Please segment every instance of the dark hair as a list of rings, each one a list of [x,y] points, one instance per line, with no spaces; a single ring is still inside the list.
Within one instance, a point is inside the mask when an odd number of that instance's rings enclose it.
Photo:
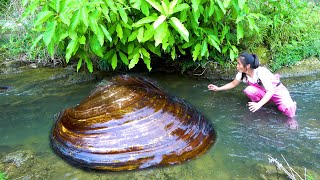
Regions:
[[[258,56],[256,54],[252,54],[248,53],[244,52],[246,53],[241,53],[239,56],[240,60],[243,65],[247,65],[250,64],[252,69],[254,69],[258,68],[260,64]]]

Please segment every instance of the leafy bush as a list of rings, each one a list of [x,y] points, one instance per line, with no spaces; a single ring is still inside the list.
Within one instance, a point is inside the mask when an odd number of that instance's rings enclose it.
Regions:
[[[295,0],[293,1],[289,0],[271,1],[267,0],[259,1],[250,1],[250,8],[255,12],[259,12],[265,16],[255,24],[259,27],[259,33],[255,33],[248,31],[249,32],[244,38],[242,44],[244,49],[248,49],[255,52],[258,47],[265,47],[269,52],[270,57],[264,57],[270,59],[270,65],[273,70],[276,70],[284,66],[291,66],[304,58],[314,56],[319,56],[320,49],[319,45],[320,29],[320,7],[314,3],[300,0]]]
[[[39,43],[44,43],[52,57],[58,49],[64,52],[67,64],[71,58],[78,60],[77,71],[85,61],[88,71],[93,72],[92,60],[102,61],[105,69],[109,66],[113,69],[123,65],[131,69],[142,59],[148,69],[151,70],[151,57],[157,56],[168,55],[174,60],[183,55],[191,56],[194,61],[198,60],[219,59],[221,63],[229,63],[228,59],[234,60],[238,52],[236,45],[243,38],[245,26],[252,30],[257,30],[254,19],[259,18],[259,14],[250,13],[250,9],[247,5],[246,0],[174,0],[170,2],[166,0],[161,1],[157,0],[95,0],[91,1],[81,0],[36,0],[32,1],[22,0],[23,4],[28,6],[23,17],[36,13],[37,17],[34,23],[35,30],[41,33],[35,40],[33,48]]]

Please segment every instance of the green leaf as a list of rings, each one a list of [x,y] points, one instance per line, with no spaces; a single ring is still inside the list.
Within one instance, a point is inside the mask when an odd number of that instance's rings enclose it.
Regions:
[[[175,60],[176,56],[176,54],[175,47],[173,47],[171,51],[171,56],[172,60]]]
[[[139,53],[136,53],[130,61],[130,63],[128,67],[130,68],[128,69],[131,69],[138,63],[140,55],[139,57]]]
[[[129,65],[129,61],[127,57],[123,52],[119,51],[119,55],[122,61],[125,65]]]
[[[126,23],[128,22],[128,18],[127,14],[121,5],[117,5],[118,7],[119,13],[122,20]]]
[[[66,59],[67,64],[68,63],[71,57],[72,56],[76,53],[78,45],[78,40],[71,40],[68,45],[66,51],[66,56],[65,54]]]
[[[128,38],[128,42],[130,42],[136,39],[138,34],[138,30],[133,31],[131,34],[130,34]]]
[[[215,4],[213,0],[210,0],[210,3],[208,15],[210,18],[213,14],[215,9],[214,6],[215,8],[214,4]]]
[[[152,26],[148,24],[147,23],[146,28],[147,28],[145,32],[144,31],[144,35],[142,41],[143,42],[145,42],[152,38],[154,35],[155,31],[153,27],[154,26]]]
[[[144,36],[144,27],[141,27],[138,32],[137,38],[138,42],[141,42]]]
[[[156,29],[166,20],[166,16],[162,15],[160,15],[156,21],[155,21],[153,25],[154,29]]]
[[[112,42],[112,38],[109,32],[103,24],[100,24],[100,26],[104,34],[107,38],[109,41],[110,42]]]
[[[190,6],[192,6],[192,10],[193,12],[197,12],[199,8],[199,6],[201,2],[201,0],[191,0],[192,5]]]
[[[27,5],[25,4],[27,4],[29,0],[22,0],[22,5],[25,6]]]
[[[120,24],[118,24],[117,23],[116,28],[117,35],[121,40],[123,36],[123,33],[122,28]]]
[[[188,4],[184,3],[182,4],[180,4],[174,7],[173,12],[172,14],[182,11],[186,9],[189,9],[190,7]]]
[[[176,6],[178,2],[178,0],[174,0],[170,2],[169,7],[169,12],[170,16],[172,13],[173,15],[174,9]]]
[[[130,42],[132,43],[129,43],[127,53],[129,55],[132,53],[135,46],[134,42]]]
[[[239,40],[244,37],[244,31],[242,25],[238,24],[237,24],[237,41],[239,44]]]
[[[213,46],[214,48],[220,52],[221,52],[221,49],[218,43],[219,43],[219,39],[213,35],[208,35],[208,40],[209,44]]]
[[[54,43],[55,42],[50,42],[48,46],[47,45],[47,49],[48,51],[50,56],[53,57],[54,57],[55,48]]]
[[[149,58],[150,58],[150,54],[148,52],[145,48],[140,48],[141,54],[146,57]]]
[[[116,50],[114,49],[110,49],[110,51],[109,49],[105,55],[104,55],[103,59],[108,60],[112,57],[110,56],[113,56],[115,54]]]
[[[77,73],[81,67],[82,63],[82,59],[81,57],[78,61],[77,66]]]
[[[88,20],[89,24],[89,25],[92,31],[96,34],[98,34],[98,30],[99,26],[98,26],[96,17],[94,16],[96,16],[95,13],[90,13],[89,16],[89,22]]]
[[[82,21],[85,26],[88,27],[89,23],[88,25],[88,12],[86,7],[84,7],[86,6],[82,7],[80,12]]]
[[[62,22],[68,26],[69,26],[70,22],[70,20],[68,16],[64,13],[60,13],[62,14],[59,14],[59,18]]]
[[[201,55],[200,53],[201,57],[203,57],[208,50],[208,47],[207,42],[205,39],[202,43],[201,50]]]
[[[69,29],[73,30],[77,29],[76,28],[80,22],[81,17],[80,16],[80,12],[78,9],[73,15],[71,19],[71,23]]]
[[[54,15],[55,14],[51,11],[43,11],[45,12],[41,12],[37,15],[37,19],[35,21],[34,25],[36,26],[43,23],[44,22],[46,22],[50,17]]]
[[[117,66],[117,54],[115,53],[112,58],[111,63],[111,65],[113,69],[114,71]]]
[[[226,10],[223,4],[220,0],[216,0],[216,1],[218,4],[224,15],[226,12]]]
[[[151,67],[151,62],[150,58],[144,57],[143,60],[147,67],[149,71],[150,72],[152,68]]]
[[[100,44],[100,46],[103,46],[104,42],[104,34],[102,30],[101,31],[101,27],[100,29],[98,25],[97,30],[97,34],[96,34],[98,38],[98,40]]]
[[[154,37],[155,41],[155,46],[158,46],[161,42],[162,44],[162,41],[165,37],[168,32],[168,24],[166,23],[162,23],[158,28],[158,29],[155,33]]]
[[[244,6],[244,5],[246,2],[246,0],[238,0],[238,4],[240,9],[242,10]]]
[[[93,38],[90,38],[90,49],[97,55],[102,58],[103,56],[103,50],[99,43],[98,38],[95,34],[91,37]]]
[[[32,47],[31,45],[31,50],[35,49],[34,48],[43,37],[43,34],[40,34],[33,42]]]
[[[79,43],[84,45],[86,42],[86,37],[85,36],[81,36],[83,37],[79,38]]]
[[[188,42],[189,40],[189,33],[188,31],[180,21],[175,17],[171,17],[169,23],[170,21],[170,23],[179,33],[183,38],[184,40]]]
[[[192,53],[192,56],[194,61],[197,60],[198,57],[200,53],[201,45],[200,44],[196,44],[196,47],[195,45],[194,49]]]
[[[117,14],[117,7],[115,5],[113,0],[106,0],[107,5],[108,5],[115,14]]]
[[[150,13],[148,5],[145,1],[142,1],[141,3],[141,7],[140,7],[143,14],[147,17],[148,17]]]
[[[43,37],[44,43],[45,41],[46,46],[48,46],[54,36],[57,23],[56,21],[52,21],[54,22],[49,22],[47,23],[47,27]]]
[[[139,27],[147,23],[153,22],[157,20],[158,17],[156,16],[149,16],[144,18],[143,18],[138,21],[131,26],[134,27]]]
[[[150,5],[162,14],[166,14],[165,13],[161,5],[155,1],[153,0],[146,0]]]
[[[86,58],[85,61],[87,65],[87,68],[91,74],[93,72],[93,68],[92,61],[88,58]]]

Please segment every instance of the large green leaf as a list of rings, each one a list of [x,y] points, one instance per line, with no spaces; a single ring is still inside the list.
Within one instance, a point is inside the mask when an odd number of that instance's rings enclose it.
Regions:
[[[71,30],[75,30],[76,28],[79,24],[81,19],[80,15],[80,11],[78,10],[76,10],[73,15],[71,19],[71,23],[69,29]]]
[[[78,72],[82,65],[82,59],[81,57],[78,61],[77,66],[77,70],[76,68],[77,72]]]
[[[94,34],[90,40],[90,49],[97,55],[102,58],[103,56],[103,50],[101,46],[100,45],[99,40],[98,42],[98,37]]]
[[[127,57],[123,52],[119,51],[119,55],[122,61],[125,65],[129,65],[129,61]]]
[[[111,61],[111,65],[113,69],[114,71],[117,66],[117,62],[118,62],[117,58],[117,54],[115,53],[112,58]]]
[[[137,38],[138,42],[141,42],[144,36],[144,27],[141,27],[138,32]]]
[[[155,41],[155,46],[158,46],[161,42],[162,44],[162,41],[165,37],[168,32],[168,24],[165,22],[160,25],[155,33],[154,37]]]
[[[242,37],[243,39],[244,33],[244,32],[243,28],[241,24],[237,24],[237,41],[239,44],[239,41]]]
[[[66,57],[65,55],[66,59],[67,64],[68,63],[71,57],[76,53],[78,45],[78,40],[71,40],[68,45],[66,51]]]
[[[141,3],[141,4],[140,8],[143,14],[147,17],[148,17],[150,13],[149,9],[148,4],[147,2],[143,0]]]
[[[119,13],[122,20],[126,23],[128,22],[128,18],[127,14],[121,5],[117,5],[118,7]]]
[[[136,39],[138,34],[138,30],[133,31],[131,34],[130,34],[128,38],[128,42],[130,42]]]
[[[140,53],[135,53],[137,54],[133,55],[133,57],[130,61],[130,63],[128,67],[130,68],[128,69],[131,69],[138,63],[140,55],[138,54]]]
[[[155,31],[152,25],[146,24],[146,28],[147,28],[144,33],[144,36],[143,37],[142,42],[145,42],[151,39],[154,35]]]
[[[189,40],[189,33],[188,31],[180,21],[175,17],[171,17],[169,23],[170,21],[170,23],[179,33],[183,38],[184,40],[188,42]]]
[[[54,15],[55,14],[51,11],[43,11],[45,12],[41,12],[37,15],[37,19],[35,21],[34,25],[36,26],[41,24],[47,21],[50,17]]]
[[[201,54],[200,54],[202,58],[208,51],[208,47],[207,42],[205,39],[202,43],[201,48]]]
[[[108,5],[115,14],[117,14],[117,6],[116,8],[115,4],[113,0],[106,0],[107,5]]]
[[[111,41],[112,43],[112,38],[109,32],[103,24],[100,24],[100,26],[105,36],[105,38],[106,36],[110,43]]]
[[[188,4],[184,3],[183,4],[179,4],[177,5],[173,8],[173,12],[171,13],[176,13],[182,11],[186,9],[189,9],[190,7]]]
[[[157,2],[153,0],[146,0],[150,5],[162,14],[165,14],[163,7]]]
[[[86,55],[85,61],[87,65],[87,68],[91,74],[93,71],[93,67],[92,62]]]
[[[192,56],[194,61],[198,59],[199,53],[200,55],[201,44],[197,43],[199,44],[195,44],[197,45],[194,47],[193,53],[192,51]]]
[[[151,66],[151,62],[150,58],[144,57],[143,60],[147,67],[150,72],[152,70]]]
[[[238,0],[238,4],[240,9],[244,9],[243,8],[246,2],[246,0]]]
[[[63,13],[59,14],[59,17],[62,22],[68,26],[69,26],[70,22],[70,20],[67,14],[66,13]]]
[[[166,20],[166,16],[164,15],[160,15],[156,21],[155,21],[153,25],[154,29],[156,29]]]
[[[81,18],[82,21],[85,26],[88,27],[89,23],[88,25],[88,11],[86,7],[87,6],[83,6],[80,10]]]
[[[147,23],[153,22],[157,20],[158,18],[157,16],[153,15],[151,16],[149,16],[141,19],[132,25],[132,27],[139,27]]]
[[[47,23],[47,27],[43,37],[44,43],[45,41],[46,46],[48,46],[55,34],[55,30],[57,25],[57,22],[55,21],[51,22],[53,21],[51,21]]]
[[[35,49],[34,48],[43,37],[43,34],[40,34],[33,42],[32,47],[31,45],[31,50]]]
[[[123,32],[122,28],[120,24],[117,24],[116,27],[117,36],[121,39],[123,38]]]

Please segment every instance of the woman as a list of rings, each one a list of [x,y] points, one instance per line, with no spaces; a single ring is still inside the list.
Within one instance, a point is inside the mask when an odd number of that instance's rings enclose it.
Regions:
[[[220,87],[212,84],[208,84],[208,89],[214,91],[218,91],[231,89],[243,82],[247,83],[249,85],[244,90],[244,92],[249,98],[252,102],[249,102],[249,109],[252,113],[259,109],[270,100],[274,102],[277,106],[280,111],[290,118],[295,116],[296,108],[296,103],[291,98],[289,93],[287,89],[280,81],[280,76],[277,74],[273,75],[267,68],[259,66],[259,60],[257,54],[242,53],[237,60],[237,68],[238,72],[234,80],[227,84]]]

